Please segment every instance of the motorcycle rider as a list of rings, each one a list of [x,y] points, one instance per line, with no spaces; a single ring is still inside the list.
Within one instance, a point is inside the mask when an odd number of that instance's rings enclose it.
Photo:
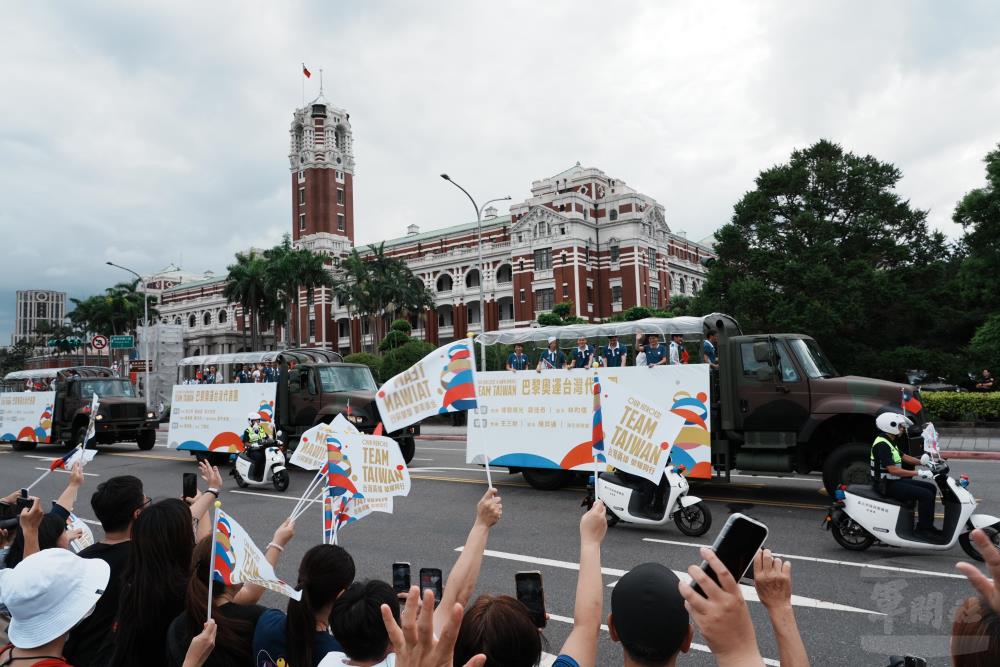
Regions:
[[[261,425],[261,418],[259,412],[250,412],[247,417],[249,424],[242,436],[246,454],[253,464],[249,476],[255,481],[261,481],[263,476],[263,467],[266,457],[263,444],[267,437],[267,432]]]
[[[870,468],[874,488],[881,495],[901,501],[913,500],[917,502],[918,510],[918,519],[915,533],[920,537],[933,539],[943,534],[933,524],[935,500],[937,488],[916,478],[930,479],[934,476],[927,470],[907,470],[902,467],[903,462],[915,466],[921,464],[920,460],[900,452],[897,442],[912,422],[906,416],[896,413],[884,413],[876,418],[876,426],[881,433],[876,437],[871,447]]]

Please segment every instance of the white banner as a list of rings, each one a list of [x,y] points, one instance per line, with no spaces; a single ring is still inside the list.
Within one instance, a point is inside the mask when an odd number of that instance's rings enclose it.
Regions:
[[[484,452],[492,465],[522,468],[561,468],[569,470],[591,470],[594,464],[591,446],[593,423],[593,370],[547,370],[540,373],[499,371],[476,374],[479,407],[468,418],[467,463],[485,463]],[[603,420],[605,448],[618,447],[620,460],[633,457],[637,472],[644,469],[666,442],[672,463],[685,465],[690,477],[711,478],[711,466],[708,365],[701,364],[675,366],[603,368],[598,373],[602,386]],[[654,471],[643,476],[651,477],[666,459],[656,458]]]
[[[303,433],[289,461],[293,465],[297,466],[305,470],[318,470],[326,464],[328,459],[327,442],[327,435],[341,433],[358,433],[357,428],[346,419],[342,414],[338,414],[330,424],[321,423]]]
[[[81,519],[74,514],[71,513],[67,522],[67,529],[72,530],[79,529],[81,532],[81,537],[70,542],[70,546],[74,553],[78,553],[87,547],[92,546],[95,542],[93,533],[89,526]]]
[[[475,360],[471,340],[463,339],[444,345],[427,356],[408,370],[392,378],[383,385],[376,394],[377,407],[386,432],[393,432],[434,415],[474,409],[476,405]]]
[[[237,453],[243,450],[242,435],[248,425],[248,413],[257,412],[266,428],[273,430],[276,391],[277,383],[242,383],[221,385],[177,385],[173,389],[168,439],[169,446],[183,450]]]
[[[0,440],[45,443],[50,443],[55,392],[50,390],[40,392],[8,392],[0,393]]]

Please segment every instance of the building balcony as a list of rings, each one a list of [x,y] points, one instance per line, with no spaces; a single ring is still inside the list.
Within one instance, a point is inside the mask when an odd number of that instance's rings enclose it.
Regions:
[[[454,329],[452,325],[444,326],[439,327],[438,333],[439,337],[452,337],[454,334]]]
[[[538,280],[553,279],[553,269],[544,269],[542,270],[534,270],[534,279]]]
[[[618,301],[619,302],[613,302],[611,306],[612,312],[616,312],[614,313],[620,312],[623,310],[623,306],[622,302]]]
[[[515,328],[515,320],[512,318],[508,319],[502,319],[499,323],[499,327],[501,330],[506,329],[510,329]]]
[[[340,336],[338,339],[338,347],[344,348],[345,347],[350,347],[351,343],[351,339],[350,336]]]

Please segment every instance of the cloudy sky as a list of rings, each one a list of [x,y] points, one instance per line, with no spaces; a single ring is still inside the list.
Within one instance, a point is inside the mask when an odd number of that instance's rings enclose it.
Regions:
[[[1000,141],[1000,39],[1000,4],[993,2],[642,2],[429,0],[424,2],[123,2],[6,2],[0,10],[0,225],[4,238],[4,270],[0,272],[0,345],[9,341],[16,289],[55,288],[83,297],[127,276],[103,264],[108,259],[148,273],[174,262],[191,271],[223,271],[236,249],[274,244],[291,226],[288,131],[292,110],[302,102],[300,63],[324,72],[326,96],[351,114],[357,164],[355,211],[359,243],[400,235],[411,222],[426,229],[469,221],[470,203],[437,176],[445,170],[482,200],[497,196],[528,197],[530,181],[557,173],[576,162],[600,168],[664,203],[671,228],[702,239],[728,220],[734,204],[761,169],[786,159],[790,151],[824,137],[898,165],[905,173],[899,190],[952,238],[959,234],[949,215],[958,197],[983,182],[982,156]],[[318,75],[306,83],[307,98],[317,93]]]

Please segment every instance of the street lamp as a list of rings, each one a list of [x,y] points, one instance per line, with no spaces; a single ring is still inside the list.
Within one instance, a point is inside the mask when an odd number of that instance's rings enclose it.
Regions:
[[[150,334],[149,327],[148,302],[148,290],[147,285],[143,284],[144,304],[144,333],[143,338],[145,377],[144,388],[144,396],[146,403],[147,413],[150,408],[150,401],[149,397],[150,387],[150,378],[149,338]],[[106,261],[107,265],[121,269],[135,276],[140,284],[144,282],[142,277],[136,272],[126,267],[114,263],[110,261]]]
[[[473,206],[477,216],[477,229],[478,241],[477,245],[479,278],[480,312],[480,318],[481,332],[485,332],[485,301],[484,284],[485,276],[482,249],[482,213],[489,204],[499,201],[510,200],[510,195],[489,200],[480,208],[474,199],[468,191],[449,177],[448,174],[440,174],[441,178],[449,182],[462,191],[469,199]],[[486,366],[485,351],[481,355],[481,370],[486,371]]]

